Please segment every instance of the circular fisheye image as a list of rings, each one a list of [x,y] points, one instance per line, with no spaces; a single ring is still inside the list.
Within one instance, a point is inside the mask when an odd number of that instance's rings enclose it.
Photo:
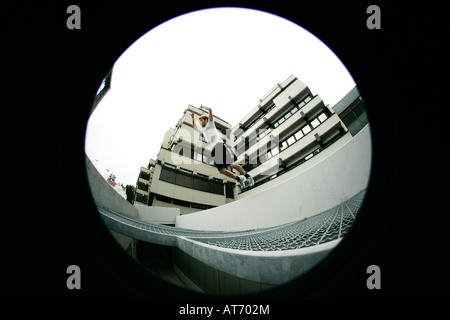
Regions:
[[[100,84],[87,127],[85,142],[86,163],[91,191],[100,215],[113,236],[135,261],[152,274],[174,285],[207,294],[226,295],[257,293],[282,285],[299,277],[323,259],[342,241],[360,211],[368,184],[371,166],[371,134],[364,101],[353,78],[337,56],[319,39],[300,26],[276,15],[256,10],[237,8],[216,8],[192,12],[167,21],[142,36],[122,54]]]

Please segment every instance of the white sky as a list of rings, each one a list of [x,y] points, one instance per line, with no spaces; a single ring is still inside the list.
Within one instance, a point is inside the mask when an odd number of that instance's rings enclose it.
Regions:
[[[298,25],[278,16],[255,10],[232,8],[216,8],[189,13],[170,20],[149,31],[128,48],[115,63],[112,76],[111,88],[99,104],[89,120],[86,135],[85,152],[100,172],[105,178],[108,170],[117,176],[116,182],[135,185],[141,166],[147,167],[150,158],[156,159],[165,133],[170,127],[174,127],[190,103],[198,108],[201,104],[211,107],[214,113],[234,126],[259,103],[259,99],[277,84],[294,75],[307,85],[314,94],[318,94],[326,105],[333,106],[356,85],[352,77],[342,63],[329,48],[313,35]]]

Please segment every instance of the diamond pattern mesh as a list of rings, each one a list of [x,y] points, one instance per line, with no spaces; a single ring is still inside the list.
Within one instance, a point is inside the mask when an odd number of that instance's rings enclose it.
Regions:
[[[341,238],[348,232],[363,202],[365,189],[348,200],[335,207],[314,216],[295,222],[279,226],[256,230],[237,232],[217,232],[193,230],[165,226],[147,222],[122,215],[102,207],[97,207],[104,219],[121,224],[121,232],[133,237],[133,230],[146,231],[157,237],[166,237],[175,238],[181,236],[214,246],[232,249],[256,251],[277,251],[297,249],[313,246]]]

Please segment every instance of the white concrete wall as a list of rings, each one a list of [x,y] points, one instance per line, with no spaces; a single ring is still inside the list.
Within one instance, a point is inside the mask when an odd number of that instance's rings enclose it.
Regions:
[[[149,206],[141,205],[135,205],[138,211],[138,216],[137,218],[143,221],[154,223],[163,224],[175,224],[176,216],[180,216],[180,209],[176,208],[158,207]]]
[[[239,250],[217,247],[182,237],[177,237],[177,247],[192,257],[216,269],[240,278],[266,284],[279,285],[292,280],[310,269],[324,258],[341,241],[340,239],[334,240],[326,243],[299,249],[280,251],[257,251]],[[210,281],[215,281],[213,277]]]
[[[92,195],[96,205],[104,207],[118,213],[145,221],[162,224],[174,224],[176,216],[180,215],[180,210],[177,208],[171,208],[151,207],[140,205],[134,206],[116,192],[113,187],[106,182],[91,162],[87,156],[86,159],[86,164],[89,183]]]
[[[191,229],[218,231],[242,231],[275,226],[300,220],[315,215],[331,208],[345,201],[367,187],[371,165],[371,141],[369,124],[344,145],[329,156],[308,169],[295,176],[259,193],[250,196],[215,208],[183,216],[176,216],[176,227]]]
[[[86,157],[86,166],[87,170],[88,178],[92,196],[97,206],[102,206],[109,209],[122,214],[136,218],[138,216],[138,212],[136,208],[132,205],[125,199],[118,194],[113,188],[100,174],[87,156]]]

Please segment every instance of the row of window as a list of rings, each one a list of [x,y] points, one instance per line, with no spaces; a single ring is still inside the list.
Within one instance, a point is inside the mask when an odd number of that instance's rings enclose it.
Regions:
[[[278,146],[275,146],[263,154],[255,153],[249,161],[253,166],[250,168],[253,169],[275,156],[280,152],[284,150],[298,141],[329,118],[325,113],[321,113],[319,116],[310,121],[296,132],[294,134],[279,142]],[[262,150],[258,150],[259,153]]]
[[[204,210],[216,207],[203,204],[195,203],[181,200],[157,194],[156,195],[156,199],[163,202],[180,206],[188,207],[198,209]]]
[[[341,136],[346,132],[341,132],[338,134],[325,144],[321,147],[318,148],[304,157],[298,160],[294,163],[288,166],[289,167],[284,166],[284,169],[262,180],[255,182],[255,187],[259,186],[272,180],[297,167],[313,157],[318,154],[325,149],[341,138]],[[249,171],[258,166],[260,164],[251,164],[249,163],[244,166],[245,170]]]
[[[143,171],[140,171],[139,179],[140,178],[141,178],[145,180],[149,180],[150,178],[150,174]]]
[[[256,137],[256,141],[257,141],[261,140],[264,136],[268,135],[272,130],[272,128],[276,128],[277,127],[308,103],[308,102],[312,100],[311,96],[309,95],[308,95],[302,99],[301,100],[296,102],[293,99],[292,101],[294,105],[291,109],[276,120],[276,121],[263,131],[264,130],[258,130],[260,131],[258,135]],[[262,114],[253,122],[246,128],[245,127],[246,131],[248,129],[261,118],[262,118],[263,115],[268,113],[269,111],[275,107],[275,104],[272,104],[270,108]]]
[[[212,150],[210,149],[204,149],[200,147],[192,145],[188,146],[184,144],[180,143],[172,146],[172,152],[189,158],[209,165],[214,166],[214,159],[211,154]],[[225,167],[229,170],[232,170],[228,167]],[[201,176],[201,174],[196,174]],[[204,177],[208,178],[207,176]]]
[[[274,128],[276,128],[298,111],[305,106],[308,102],[312,100],[311,96],[309,95],[303,99],[303,100],[298,103],[293,103],[296,105],[273,123]]]
[[[298,102],[293,101],[294,105],[293,107],[280,117],[273,123],[264,130],[259,130],[259,134],[254,137],[250,138],[248,142],[245,143],[245,148],[243,148],[244,144],[238,146],[237,151],[238,156],[247,150],[253,145],[271,133],[273,129],[277,128],[280,125],[288,119],[294,114],[302,108],[309,102],[313,99],[308,95]],[[325,113],[322,114],[326,117]]]
[[[293,144],[298,141],[306,135],[325,121],[328,117],[325,113],[321,113],[320,115],[311,121],[291,136],[280,142],[279,146],[280,150],[281,151],[286,150],[285,149]]]
[[[322,123],[328,118],[327,112],[325,111],[315,118],[311,120],[307,119],[307,123],[294,134],[280,142],[279,145],[269,150],[264,154],[255,154],[252,158],[251,163],[259,165],[276,155],[300,139]],[[238,145],[236,154],[238,156],[246,151],[254,144],[268,135],[276,128],[305,106],[306,104],[312,100],[312,96],[308,95],[297,102],[292,100],[294,106],[290,109],[264,130],[260,130],[260,132],[256,137],[252,137],[251,141],[247,141],[243,144]],[[189,146],[179,144],[172,147],[173,152],[210,165],[214,165],[214,161],[211,155],[211,150],[207,149],[203,149],[193,145]],[[275,105],[273,104],[269,109],[273,108]]]
[[[269,150],[264,154],[255,154],[252,158],[251,163],[259,165],[281,152],[302,138],[325,121],[328,117],[324,111],[320,115],[308,122],[295,133],[289,137],[280,142],[278,146],[276,146]],[[173,146],[172,151],[180,155],[182,155],[206,164],[214,165],[214,160],[211,156],[211,150],[199,148],[192,145],[189,147],[181,144]],[[245,144],[245,148],[238,148],[237,152],[238,156],[247,150],[255,143],[273,131],[270,127],[263,131],[256,137],[256,141],[253,139],[249,142]],[[292,109],[280,119],[285,119],[289,118],[288,114],[292,115],[300,109],[296,107]],[[302,101],[309,101],[308,96]],[[181,168],[180,168],[180,170],[186,170]]]
[[[253,141],[247,141],[244,148],[244,144],[237,147],[236,154],[238,156],[250,148],[254,144],[272,132],[273,128],[277,127],[312,100],[312,96],[308,95],[307,96],[298,101],[291,100],[294,106],[270,126],[263,131],[261,129],[259,134],[251,139]],[[203,163],[211,165],[214,165],[214,161],[211,155],[211,150],[199,148],[193,145],[189,147],[181,144],[172,145],[172,151],[180,155],[185,156]],[[274,102],[270,107],[249,125],[246,129],[250,127],[260,119],[265,114],[275,107]],[[315,119],[311,123],[314,127],[320,124],[319,120]],[[324,121],[327,117],[324,112],[321,116],[321,121]],[[274,155],[272,150],[269,150],[270,157]],[[203,136],[200,134],[200,140],[204,140]]]
[[[214,165],[214,160],[212,156],[211,155],[211,150],[202,148],[194,145],[188,146],[184,144],[174,144],[172,147],[172,152],[192,159],[201,162],[206,163],[204,164]]]
[[[247,130],[253,126],[256,123],[266,114],[269,112],[276,106],[275,103],[272,103],[269,107],[269,108],[265,110],[256,118],[248,125],[245,127],[241,125],[240,128],[246,130]]]
[[[194,175],[192,171],[181,168],[177,171],[175,166],[165,163],[162,168],[159,180],[174,184],[184,187],[197,190],[216,194],[220,195],[224,195],[224,190],[223,181],[219,179],[215,178],[210,180],[208,176],[202,174],[198,174]],[[234,198],[233,189],[235,185],[234,183],[226,183],[225,190],[227,198]]]
[[[302,164],[314,156],[322,151],[322,148],[317,149],[301,159],[297,161],[288,167],[283,170],[279,171],[271,176],[259,181],[255,182],[255,187],[259,186],[270,181],[283,174],[293,169],[301,164]]]

